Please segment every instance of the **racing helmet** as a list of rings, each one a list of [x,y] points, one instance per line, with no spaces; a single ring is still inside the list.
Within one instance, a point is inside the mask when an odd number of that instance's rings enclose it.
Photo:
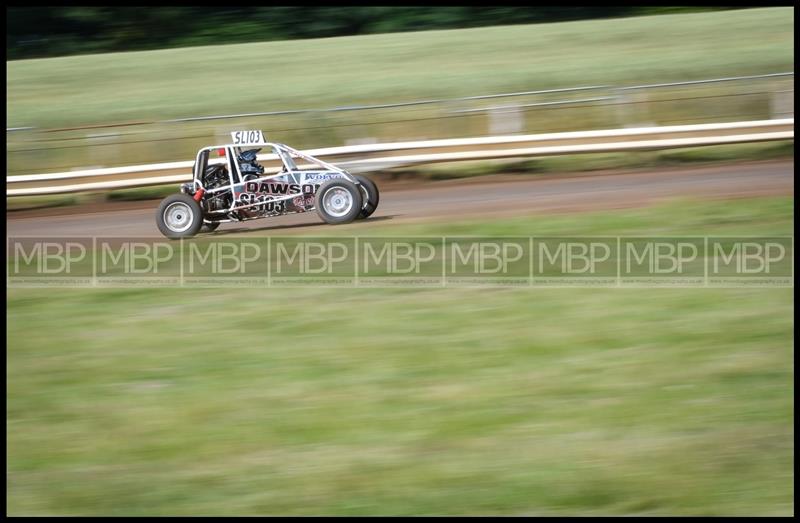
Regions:
[[[262,148],[255,148],[257,149],[252,149],[244,151],[238,155],[237,159],[243,163],[254,163],[256,159],[257,154]]]
[[[251,175],[258,175],[263,174],[264,170],[262,166],[256,162],[257,154],[261,149],[259,148],[244,151],[237,156],[239,163],[239,169],[242,175],[242,176]]]

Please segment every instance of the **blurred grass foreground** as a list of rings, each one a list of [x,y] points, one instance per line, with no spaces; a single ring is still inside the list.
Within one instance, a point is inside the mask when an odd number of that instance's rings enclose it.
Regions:
[[[343,291],[339,289],[130,289],[124,290],[8,289],[7,496],[8,514],[161,515],[333,514],[662,515],[784,515],[793,514],[793,289],[427,289]],[[687,201],[654,207],[602,213],[435,224],[381,225],[375,230],[399,234],[646,234],[791,235],[793,198],[756,198],[732,203]]]

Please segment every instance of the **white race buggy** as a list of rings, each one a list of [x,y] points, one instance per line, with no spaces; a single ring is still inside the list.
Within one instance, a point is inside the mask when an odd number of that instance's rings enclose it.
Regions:
[[[234,144],[204,147],[198,153],[194,164],[192,182],[180,185],[181,192],[165,198],[159,206],[156,216],[157,226],[161,233],[171,239],[192,237],[202,230],[213,231],[221,224],[316,210],[323,221],[332,224],[340,224],[369,217],[379,204],[379,192],[376,185],[368,178],[351,174],[345,170],[303,153],[281,143],[265,142],[261,131],[239,131],[231,133]],[[263,149],[270,149],[278,173],[266,175],[264,167],[257,163],[257,153]],[[215,149],[220,157],[215,159],[208,159]],[[299,168],[295,161],[303,162]]]

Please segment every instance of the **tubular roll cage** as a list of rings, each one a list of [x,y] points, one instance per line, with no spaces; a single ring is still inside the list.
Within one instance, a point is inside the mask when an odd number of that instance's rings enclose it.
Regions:
[[[320,174],[336,174],[359,186],[359,181],[348,172],[331,164],[301,152],[282,143],[265,142],[255,143],[231,144],[205,147],[199,150],[193,167],[193,188],[195,192],[202,190],[206,195],[230,190],[233,195],[236,186],[245,183],[241,176],[236,160],[237,154],[235,149],[260,148],[271,148],[281,161],[283,168],[277,173],[264,176],[246,181],[258,183],[286,176],[290,180],[286,183],[301,183],[303,172],[309,171]],[[226,163],[229,181],[229,185],[207,190],[202,184],[202,179],[206,168],[209,164],[209,156],[211,151],[225,149],[225,161],[215,160],[213,164]],[[208,214],[223,214],[242,209],[263,205],[263,201],[237,206],[234,198],[228,209],[209,211]],[[310,163],[322,167],[322,169],[299,169],[292,159],[293,155]],[[282,195],[275,196],[269,201],[276,202],[293,199],[298,194]],[[214,220],[222,222],[233,220]]]

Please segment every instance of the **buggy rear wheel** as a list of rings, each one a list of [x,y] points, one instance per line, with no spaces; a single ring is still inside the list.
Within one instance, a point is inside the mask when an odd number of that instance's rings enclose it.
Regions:
[[[339,224],[348,223],[357,218],[362,209],[362,194],[359,188],[352,182],[343,178],[336,178],[327,181],[320,186],[315,197],[315,205],[318,215],[328,224]]]
[[[362,192],[362,198],[363,202],[361,211],[357,217],[357,219],[365,219],[374,213],[378,205],[380,196],[377,186],[372,180],[363,176],[355,175],[354,177],[359,181]]]
[[[180,193],[169,196],[162,201],[156,214],[156,221],[159,231],[165,236],[171,239],[178,239],[194,236],[199,232],[203,224],[203,213],[199,204],[190,195]]]

